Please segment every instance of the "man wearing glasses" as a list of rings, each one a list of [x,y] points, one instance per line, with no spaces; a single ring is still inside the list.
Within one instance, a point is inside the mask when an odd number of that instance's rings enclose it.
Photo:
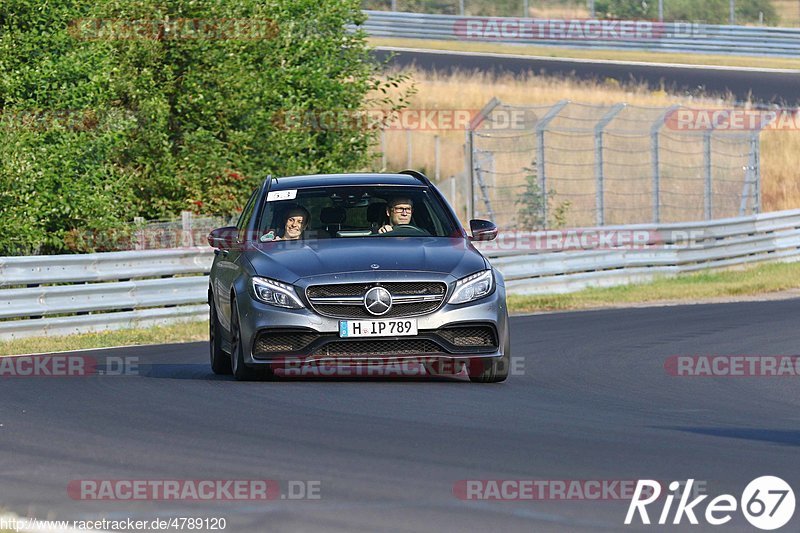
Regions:
[[[388,204],[386,211],[390,223],[381,227],[377,233],[385,233],[393,231],[395,225],[406,225],[411,224],[411,220],[413,211],[413,203],[410,198],[403,197],[399,197],[391,200]]]

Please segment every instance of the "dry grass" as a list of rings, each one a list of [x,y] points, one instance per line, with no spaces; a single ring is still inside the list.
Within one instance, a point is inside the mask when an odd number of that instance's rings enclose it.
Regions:
[[[643,85],[622,87],[615,79],[597,83],[534,75],[517,76],[507,75],[498,77],[480,72],[443,74],[420,71],[410,71],[417,92],[409,103],[412,109],[435,109],[444,110],[461,109],[480,110],[493,96],[508,104],[550,105],[565,99],[577,102],[606,105],[623,102],[633,105],[662,107],[679,104],[697,108],[732,105],[723,99],[700,99],[689,96],[676,96],[663,90],[653,91]],[[770,131],[762,134],[762,151],[763,207],[765,211],[800,207],[800,182],[798,178],[800,163],[800,131]],[[440,136],[440,176],[444,178],[462,173],[465,165],[464,150],[465,131],[461,130],[441,130],[437,131],[413,131],[410,136],[412,143],[412,166],[433,176],[435,172],[435,136]],[[387,170],[393,171],[408,167],[408,133],[404,131],[386,131],[385,136]],[[375,170],[382,166],[379,155],[375,161]],[[411,82],[397,90],[407,89]]]
[[[7,355],[32,354],[42,354],[60,351],[70,351],[84,349],[155,344],[164,344],[203,341],[208,339],[208,321],[194,321],[190,322],[157,327],[121,330],[50,337],[36,337],[0,342],[0,357]]]
[[[554,1],[540,0],[535,2],[529,2],[529,11],[528,16],[535,18],[550,19],[586,19],[590,17],[590,12],[586,5],[586,2],[578,2],[566,3],[560,0]]]
[[[796,0],[771,0],[780,18],[780,26],[789,27],[795,27],[800,26],[800,3]]]
[[[672,278],[662,278],[650,283],[636,284],[606,288],[592,288],[569,294],[533,296],[508,295],[508,309],[514,313],[528,313],[546,311],[559,311],[600,308],[660,302],[674,304],[706,301],[715,302],[745,300],[751,297],[800,288],[800,263],[773,263],[735,269],[682,275]]]

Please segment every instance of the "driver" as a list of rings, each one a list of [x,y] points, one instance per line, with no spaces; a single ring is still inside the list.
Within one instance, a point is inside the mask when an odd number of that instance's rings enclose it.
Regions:
[[[377,233],[385,233],[393,231],[395,225],[410,225],[413,212],[413,203],[411,199],[407,197],[397,197],[388,202],[386,213],[389,218],[389,223],[381,227]]]

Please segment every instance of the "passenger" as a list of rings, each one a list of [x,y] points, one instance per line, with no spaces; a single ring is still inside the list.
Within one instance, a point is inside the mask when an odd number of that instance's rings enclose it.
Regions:
[[[395,225],[410,225],[413,212],[413,203],[411,199],[407,197],[398,197],[389,201],[387,206],[386,213],[389,218],[389,223],[381,227],[377,232],[382,234],[393,231]]]
[[[308,211],[301,206],[297,205],[289,209],[285,214],[282,231],[279,231],[280,235],[276,235],[276,230],[270,229],[268,233],[261,237],[261,242],[270,241],[293,240],[298,240],[302,238],[303,234],[309,223],[310,219],[310,215]]]

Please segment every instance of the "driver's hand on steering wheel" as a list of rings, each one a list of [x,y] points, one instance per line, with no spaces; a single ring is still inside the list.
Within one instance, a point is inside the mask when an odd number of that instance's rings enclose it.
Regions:
[[[378,233],[382,234],[385,233],[393,231],[393,229],[392,225],[387,224],[379,228]]]

